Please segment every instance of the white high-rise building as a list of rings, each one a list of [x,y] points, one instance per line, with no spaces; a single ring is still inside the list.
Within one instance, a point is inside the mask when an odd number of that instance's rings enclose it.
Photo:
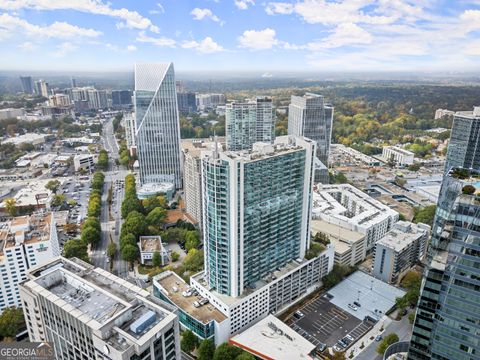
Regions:
[[[174,183],[176,188],[182,188],[180,137],[180,129],[174,71],[173,63],[136,63],[135,68],[135,84],[134,101],[136,121],[136,135],[135,140],[139,164],[140,181],[141,185],[152,183]]]
[[[237,151],[242,150],[251,150],[253,143],[260,142],[272,143],[275,136],[275,130],[271,98],[265,97],[257,97],[256,100],[248,100],[242,103],[234,102],[227,104],[225,109],[226,123],[226,142],[227,150]]]
[[[9,222],[4,224],[0,230],[0,312],[7,307],[16,306],[21,306],[18,284],[26,279],[28,269],[37,266],[44,264],[60,254],[57,234],[55,220],[52,213],[36,213],[30,216],[15,217]]]
[[[124,121],[126,138],[127,148],[130,149],[136,146],[135,140],[136,126],[136,121],[135,114],[129,113],[129,112],[124,114],[123,121]]]
[[[68,107],[72,105],[72,103],[69,96],[65,94],[54,94],[49,97],[49,106],[60,107]]]
[[[108,105],[107,95],[105,90],[89,89],[88,92],[88,104],[90,109],[102,109],[107,107]]]
[[[74,258],[70,259],[58,257],[43,266],[30,270],[27,280],[20,285],[20,294],[23,306],[30,340],[38,342],[53,342],[56,359],[71,360],[87,359],[120,360],[180,360],[179,324],[174,308],[159,300],[146,291],[106,271]]]
[[[289,107],[288,124],[288,135],[303,136],[317,142],[317,158],[319,161],[316,166],[315,177],[315,182],[320,182],[325,184],[329,184],[328,161],[331,139],[334,108],[330,105],[325,103],[323,96],[311,93],[307,93],[303,96],[292,96]]]

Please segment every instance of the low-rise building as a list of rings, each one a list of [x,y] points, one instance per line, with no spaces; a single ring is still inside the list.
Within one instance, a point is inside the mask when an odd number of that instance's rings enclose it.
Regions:
[[[399,279],[400,275],[409,269],[424,257],[430,232],[430,226],[422,223],[416,224],[404,221],[399,221],[394,226],[392,230],[376,243],[374,256],[373,275],[382,280],[389,283],[394,283]]]
[[[92,154],[76,154],[74,157],[74,168],[76,172],[81,171],[85,171],[90,172],[94,171],[94,169],[96,161],[96,155]]]
[[[326,235],[329,239],[334,248],[335,253],[334,258],[334,263],[345,266],[354,266],[365,259],[366,255],[366,245],[365,241],[366,237],[365,234],[350,230],[338,225],[319,220],[312,220],[311,225],[311,229],[312,235],[319,233]]]
[[[11,143],[15,145],[16,146],[27,143],[33,145],[39,145],[45,143],[47,136],[46,134],[27,133],[22,135],[17,136],[8,138],[3,141],[2,144]]]
[[[20,117],[25,115],[25,111],[23,108],[19,109],[12,108],[9,108],[5,109],[0,109],[0,120],[11,119],[15,119],[18,117]]]
[[[359,162],[366,165],[371,166],[378,166],[382,163],[377,159],[373,157],[366,155],[361,152],[350,147],[346,146],[342,144],[331,144],[330,151],[330,157],[334,159],[338,155],[343,156],[347,160],[348,158],[348,164]]]
[[[138,245],[140,252],[140,260],[142,264],[150,264],[153,259],[154,253],[158,252],[160,256],[162,266],[167,264],[169,260],[167,251],[163,246],[160,236],[140,236]]]
[[[9,222],[0,224],[0,313],[7,307],[16,306],[21,307],[18,284],[26,279],[28,269],[45,264],[55,257],[60,255],[56,225],[55,220],[52,213],[36,213],[30,216],[15,217]]]
[[[367,253],[374,248],[376,242],[386,234],[392,227],[394,223],[398,221],[399,215],[396,211],[376,200],[360,190],[349,184],[331,185],[327,185],[317,184],[313,193],[312,218],[315,220],[321,220],[341,227],[348,230],[360,233],[365,235],[365,248]]]
[[[281,360],[302,359],[307,360],[316,358],[313,353],[316,347],[293,329],[272,315],[268,316],[243,332],[231,338],[229,343],[242,349],[261,359],[268,360],[274,359]]]
[[[40,342],[53,342],[56,359],[72,360],[77,359],[99,359],[122,360],[142,359],[143,360],[164,359],[181,360],[178,319],[174,308],[156,298],[146,291],[102,269],[93,266],[75,258],[71,259],[60,257],[30,271],[27,280],[20,285],[20,293],[30,340]]]
[[[455,112],[450,110],[438,108],[435,112],[435,116],[434,118],[435,120],[440,119],[446,116],[452,116],[456,113]]]
[[[413,164],[414,160],[414,153],[410,151],[394,146],[385,146],[383,148],[382,157],[385,162],[389,162],[393,161],[396,165],[401,166],[407,166]]]

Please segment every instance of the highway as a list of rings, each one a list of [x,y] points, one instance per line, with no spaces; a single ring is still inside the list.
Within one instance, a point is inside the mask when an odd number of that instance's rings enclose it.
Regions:
[[[110,162],[108,171],[104,171],[105,177],[105,181],[102,198],[102,207],[100,219],[101,221],[101,240],[97,247],[92,253],[92,261],[95,266],[100,267],[106,270],[110,270],[110,265],[106,253],[108,245],[111,240],[117,244],[117,251],[119,248],[119,233],[121,225],[121,205],[124,195],[124,190],[121,185],[129,171],[115,164],[115,160],[119,158],[119,147],[115,138],[113,130],[112,117],[104,122],[103,133],[103,140],[105,149],[109,152],[109,156]],[[120,258],[118,251],[113,261],[113,267],[112,272],[122,278],[128,278],[128,263]],[[111,187],[113,188],[113,199],[111,213],[108,201],[108,194]]]

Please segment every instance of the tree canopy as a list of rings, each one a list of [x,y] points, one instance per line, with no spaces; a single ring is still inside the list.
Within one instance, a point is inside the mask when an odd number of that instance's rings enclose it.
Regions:
[[[0,336],[6,338],[13,338],[25,324],[24,317],[22,309],[15,307],[6,307],[0,316]]]

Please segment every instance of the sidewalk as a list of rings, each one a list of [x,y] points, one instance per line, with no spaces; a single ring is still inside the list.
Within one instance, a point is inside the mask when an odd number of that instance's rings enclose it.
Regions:
[[[362,338],[358,339],[352,347],[347,350],[345,354],[347,359],[348,359],[352,351],[354,355],[353,360],[364,350],[371,344],[375,342],[375,337],[380,334],[383,335],[385,328],[393,322],[391,318],[385,315],[378,321],[370,331],[365,334]],[[363,342],[364,347],[361,350],[360,348]],[[384,330],[380,331],[383,326]],[[373,339],[369,338],[373,337]]]

